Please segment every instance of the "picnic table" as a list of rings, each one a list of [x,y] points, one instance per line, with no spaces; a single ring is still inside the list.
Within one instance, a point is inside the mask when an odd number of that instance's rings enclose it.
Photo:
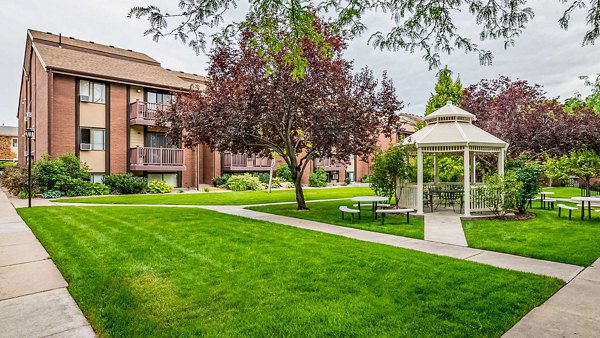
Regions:
[[[389,198],[384,196],[358,196],[350,198],[352,202],[357,202],[359,211],[361,208],[361,203],[371,203],[372,205],[372,216],[375,220],[377,216],[376,212],[377,208],[377,204],[381,202],[386,202],[390,199]]]
[[[547,191],[542,191],[538,194],[540,194],[540,208],[545,209],[546,209],[545,204],[545,200],[547,195],[553,195],[554,193],[555,192]]]
[[[588,207],[588,219],[591,219],[591,206],[592,202],[600,203],[600,197],[574,197],[570,199],[572,200],[570,201],[577,202],[581,202],[581,210],[582,208],[581,219],[583,220],[585,216],[585,205],[587,201]]]

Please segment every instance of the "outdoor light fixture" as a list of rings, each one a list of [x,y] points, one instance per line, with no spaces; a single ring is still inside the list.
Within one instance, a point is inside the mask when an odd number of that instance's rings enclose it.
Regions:
[[[26,135],[28,141],[27,144],[28,149],[27,153],[28,173],[28,207],[31,208],[32,185],[31,166],[32,168],[32,146],[31,141],[34,135],[34,130],[31,128],[27,128],[25,131],[25,137]]]

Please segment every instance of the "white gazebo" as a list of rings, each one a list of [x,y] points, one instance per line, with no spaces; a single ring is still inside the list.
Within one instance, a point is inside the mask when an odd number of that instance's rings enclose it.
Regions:
[[[434,155],[434,184],[439,184],[439,171],[437,158],[439,154],[463,156],[464,162],[463,192],[464,206],[464,214],[469,216],[472,211],[483,211],[487,209],[481,196],[475,196],[477,192],[476,187],[475,163],[477,155],[484,155],[497,154],[499,176],[504,176],[504,161],[508,143],[472,124],[476,119],[475,115],[455,106],[449,101],[445,106],[425,117],[426,126],[404,140],[404,145],[411,145],[415,147],[417,155],[417,183],[415,189],[408,189],[408,194],[403,199],[404,205],[416,208],[418,214],[424,214],[423,197],[424,193],[423,170],[423,161],[424,155]]]

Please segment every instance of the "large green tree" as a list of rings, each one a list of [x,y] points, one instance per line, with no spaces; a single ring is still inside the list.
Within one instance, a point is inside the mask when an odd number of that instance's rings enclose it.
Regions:
[[[453,102],[456,105],[458,105],[462,96],[463,88],[459,77],[457,77],[456,81],[453,81],[451,69],[450,71],[447,66],[438,73],[438,80],[435,86],[435,91],[431,95],[427,103],[425,111],[425,116],[444,106],[449,101]]]
[[[154,5],[132,8],[129,17],[147,18],[150,26],[145,32],[156,40],[169,34],[187,43],[198,52],[205,49],[209,39],[218,40],[228,39],[245,29],[251,29],[254,33],[253,44],[265,58],[283,51],[289,64],[294,66],[291,75],[296,78],[304,77],[308,63],[298,43],[303,39],[308,39],[325,54],[330,54],[330,48],[323,34],[314,28],[313,22],[319,17],[325,20],[328,27],[345,38],[353,38],[367,32],[365,13],[382,12],[388,14],[392,24],[390,30],[372,32],[369,41],[377,48],[391,50],[420,51],[431,69],[441,65],[440,53],[448,54],[457,50],[479,54],[481,64],[489,64],[492,60],[491,51],[482,48],[463,32],[469,31],[479,40],[498,39],[503,40],[505,49],[512,46],[534,16],[533,9],[527,6],[530,0],[506,0],[498,1],[476,0],[371,0],[367,1],[353,0],[250,0],[245,20],[238,21],[225,18],[240,4],[239,0],[179,0],[177,9],[170,8],[169,13]],[[558,24],[564,29],[568,28],[572,13],[578,10],[587,9],[586,23],[588,27],[583,39],[583,44],[593,44],[600,34],[600,6],[598,0],[557,0],[565,8]],[[478,32],[456,23],[456,19],[465,21],[463,13],[469,13],[480,28]],[[210,36],[211,29],[220,29],[218,33]]]

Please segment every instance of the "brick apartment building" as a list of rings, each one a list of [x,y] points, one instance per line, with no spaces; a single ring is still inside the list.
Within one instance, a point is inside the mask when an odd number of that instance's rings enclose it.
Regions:
[[[150,180],[163,179],[175,187],[195,188],[202,184],[211,184],[213,178],[227,172],[258,172],[270,170],[270,160],[253,156],[213,152],[204,146],[183,149],[171,143],[166,134],[168,129],[155,126],[156,112],[169,104],[172,94],[194,88],[202,89],[206,80],[203,76],[165,69],[159,62],[145,54],[134,51],[34,30],[28,30],[20,92],[18,115],[19,123],[18,134],[22,140],[26,128],[31,127],[35,130],[31,155],[37,160],[44,154],[56,156],[66,153],[74,153],[89,166],[94,181],[99,181],[103,175],[128,172],[146,177]],[[369,173],[369,164],[355,158],[345,166],[322,159],[313,162],[306,174],[320,166],[326,169],[332,182],[343,182],[346,177],[358,180]],[[382,137],[380,145],[384,148],[397,141],[397,137],[387,139]],[[25,142],[18,142],[18,154],[26,154]],[[24,164],[26,156],[20,156],[20,161]]]

